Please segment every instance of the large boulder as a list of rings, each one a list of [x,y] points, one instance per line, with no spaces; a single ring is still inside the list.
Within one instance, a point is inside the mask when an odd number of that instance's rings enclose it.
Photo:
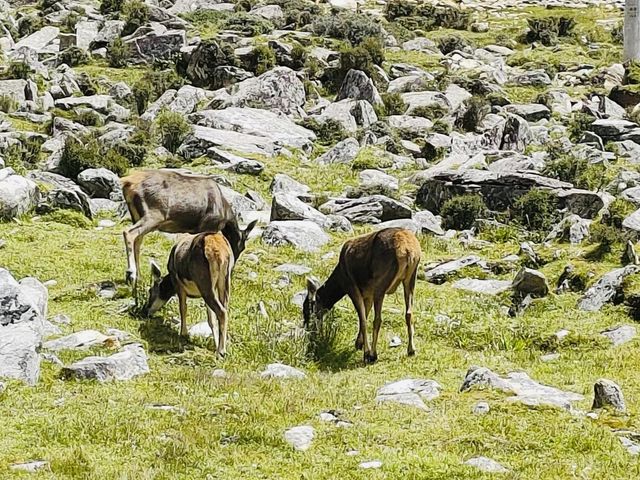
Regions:
[[[41,283],[34,279],[25,279],[19,283],[11,275],[6,269],[0,269],[0,377],[20,380],[30,385],[35,385],[39,379],[40,367],[40,357],[37,351],[42,341],[48,295],[46,288]]]
[[[281,147],[276,146],[272,141],[265,137],[206,127],[196,125],[180,147],[177,153],[188,159],[193,159],[207,154],[208,149],[212,147],[219,147],[237,151],[246,154],[257,154],[269,157],[276,156]]]
[[[32,98],[27,98],[26,94],[27,90],[27,81],[20,79],[14,79],[10,80],[0,80],[0,97],[10,97],[19,104],[21,104],[27,100],[35,100]]]
[[[355,159],[360,151],[360,146],[358,141],[354,138],[348,138],[340,142],[316,159],[317,162],[324,165],[337,163],[344,164],[349,164]]]
[[[339,123],[346,132],[351,133],[355,133],[360,127],[365,128],[375,123],[378,119],[376,114],[371,104],[364,100],[357,100],[346,99],[329,104],[320,114],[311,116],[311,117],[321,124],[325,124],[329,120]]]
[[[158,23],[153,23],[148,32],[137,37],[138,31],[133,38],[129,38],[124,41],[129,48],[131,62],[139,63],[146,63],[150,64],[158,60],[169,60],[176,56],[186,44],[186,32],[183,30],[170,30]]]
[[[60,31],[58,27],[50,26],[46,26],[41,29],[23,38],[14,45],[14,50],[18,50],[25,46],[39,53],[51,53],[51,51],[47,48],[53,46],[55,40],[59,37]],[[57,51],[56,48],[53,52]]]
[[[336,102],[345,99],[362,100],[366,100],[372,105],[382,105],[383,103],[382,99],[372,80],[362,71],[352,69],[346,74],[336,98]]]
[[[39,190],[37,186],[33,181],[18,175],[10,168],[0,169],[0,219],[10,219],[25,214],[34,208],[37,204],[39,196]]]
[[[68,366],[63,368],[62,373],[65,378],[70,379],[96,380],[100,382],[129,380],[137,376],[149,373],[149,368],[147,362],[147,356],[141,344],[128,344],[121,351],[108,357],[96,356],[87,357]]]
[[[102,198],[116,200],[122,200],[122,189],[119,177],[113,172],[104,168],[98,168],[96,169],[87,169],[78,174],[77,180],[79,185],[93,198]]]
[[[279,246],[292,245],[300,250],[308,252],[313,252],[317,251],[329,241],[329,236],[315,222],[306,221],[274,221],[269,224],[263,232],[262,238],[265,243],[275,246]]]
[[[320,211],[326,214],[342,215],[354,223],[366,223],[375,224],[386,221],[400,219],[411,218],[412,213],[409,207],[398,201],[383,195],[372,195],[372,196],[353,199],[345,198],[339,198],[333,199],[320,206]]]
[[[629,266],[613,270],[604,275],[593,285],[586,291],[578,303],[578,308],[585,311],[598,311],[607,303],[615,299],[620,292],[625,278],[640,271],[639,267],[631,265]]]

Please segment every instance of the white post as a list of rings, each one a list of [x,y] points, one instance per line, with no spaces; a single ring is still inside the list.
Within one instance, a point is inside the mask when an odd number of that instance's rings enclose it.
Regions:
[[[635,60],[640,59],[640,0],[626,0],[625,7],[624,32],[624,61]]]

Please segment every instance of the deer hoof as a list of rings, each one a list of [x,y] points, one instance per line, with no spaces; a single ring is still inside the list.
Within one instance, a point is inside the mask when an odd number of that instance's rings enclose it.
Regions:
[[[364,357],[364,363],[367,364],[373,364],[377,362],[378,358],[377,353],[365,352]]]
[[[226,351],[217,351],[217,354],[220,359],[224,359],[226,356]]]
[[[131,285],[135,284],[136,280],[136,276],[135,272],[131,270],[127,270],[126,273],[125,278],[125,282],[130,285]]]
[[[358,337],[355,342],[355,346],[356,350],[362,350],[363,348],[364,341],[363,340],[361,337]]]
[[[416,355],[416,351],[412,349],[411,349],[407,351],[407,355],[410,357],[412,357]]]

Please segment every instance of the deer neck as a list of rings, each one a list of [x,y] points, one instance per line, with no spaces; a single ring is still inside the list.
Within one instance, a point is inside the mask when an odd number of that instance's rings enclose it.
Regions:
[[[242,234],[236,221],[228,221],[224,227],[221,231],[229,243],[231,247],[235,260],[237,260],[241,252],[240,250],[241,238]]]
[[[329,310],[340,300],[346,295],[346,290],[344,286],[344,276],[339,265],[338,265],[324,284],[318,289],[317,296],[318,301],[325,309]]]

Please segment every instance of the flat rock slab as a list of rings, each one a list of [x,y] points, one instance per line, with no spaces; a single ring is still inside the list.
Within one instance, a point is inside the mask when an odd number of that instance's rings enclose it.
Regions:
[[[329,236],[315,222],[304,220],[291,220],[289,221],[273,221],[264,229],[262,237],[263,241],[269,245],[278,246],[292,245],[300,250],[308,252],[315,252],[329,242]]]
[[[265,370],[261,374],[261,378],[270,378],[289,379],[287,378],[301,379],[306,378],[306,374],[302,371],[293,367],[284,364],[278,363],[274,363],[268,365]]]
[[[43,348],[52,351],[58,351],[67,349],[72,350],[85,350],[97,345],[113,345],[118,341],[113,337],[107,336],[96,330],[84,330],[56,339],[48,341],[43,344]]]
[[[473,367],[468,371],[461,388],[461,392],[467,391],[476,386],[487,387],[516,395],[507,399],[509,401],[521,403],[530,406],[553,406],[572,411],[572,402],[580,401],[584,399],[582,395],[572,392],[568,392],[552,387],[541,384],[533,380],[525,372],[510,372],[506,377],[502,377],[485,367]]]
[[[616,269],[605,274],[592,286],[588,289],[578,303],[578,308],[585,311],[598,311],[607,303],[614,299],[619,290],[622,286],[624,279],[628,276],[639,272],[640,268],[634,265]]]
[[[481,457],[475,457],[470,459],[465,462],[465,466],[466,465],[476,468],[481,471],[487,473],[505,473],[509,472],[509,470],[494,460],[487,457],[479,456]]]
[[[612,342],[613,346],[617,346],[622,345],[631,341],[637,334],[636,326],[626,325],[621,326],[606,330],[600,333],[607,338]]]
[[[49,462],[40,460],[32,461],[10,465],[10,469],[14,471],[21,471],[30,473],[34,473],[49,468]]]
[[[440,395],[439,389],[442,387],[435,381],[426,379],[405,379],[386,384],[377,391],[376,401],[379,403],[390,402],[413,406],[427,411],[425,401],[431,401]]]
[[[304,425],[291,428],[284,432],[284,437],[285,441],[298,451],[305,451],[310,448],[315,434],[313,427]]]
[[[367,470],[370,469],[379,469],[383,466],[383,462],[378,460],[371,460],[373,461],[368,461],[362,462],[359,464],[359,468]]]
[[[301,276],[311,272],[311,268],[303,265],[293,264],[282,264],[275,268],[275,271],[283,273]]]
[[[508,281],[491,279],[487,280],[466,278],[456,281],[452,286],[457,289],[475,293],[491,295],[497,295],[511,289],[512,282]]]
[[[443,263],[426,271],[425,276],[426,280],[430,282],[439,284],[444,282],[448,276],[461,270],[464,268],[474,265],[481,261],[480,257],[474,255],[470,255],[459,259]]]
[[[117,380],[128,380],[140,375],[149,373],[149,368],[147,362],[147,356],[141,344],[128,344],[121,351],[108,357],[93,356],[85,358],[67,367],[63,368],[62,373],[65,378],[88,379],[95,380],[102,382]]]

